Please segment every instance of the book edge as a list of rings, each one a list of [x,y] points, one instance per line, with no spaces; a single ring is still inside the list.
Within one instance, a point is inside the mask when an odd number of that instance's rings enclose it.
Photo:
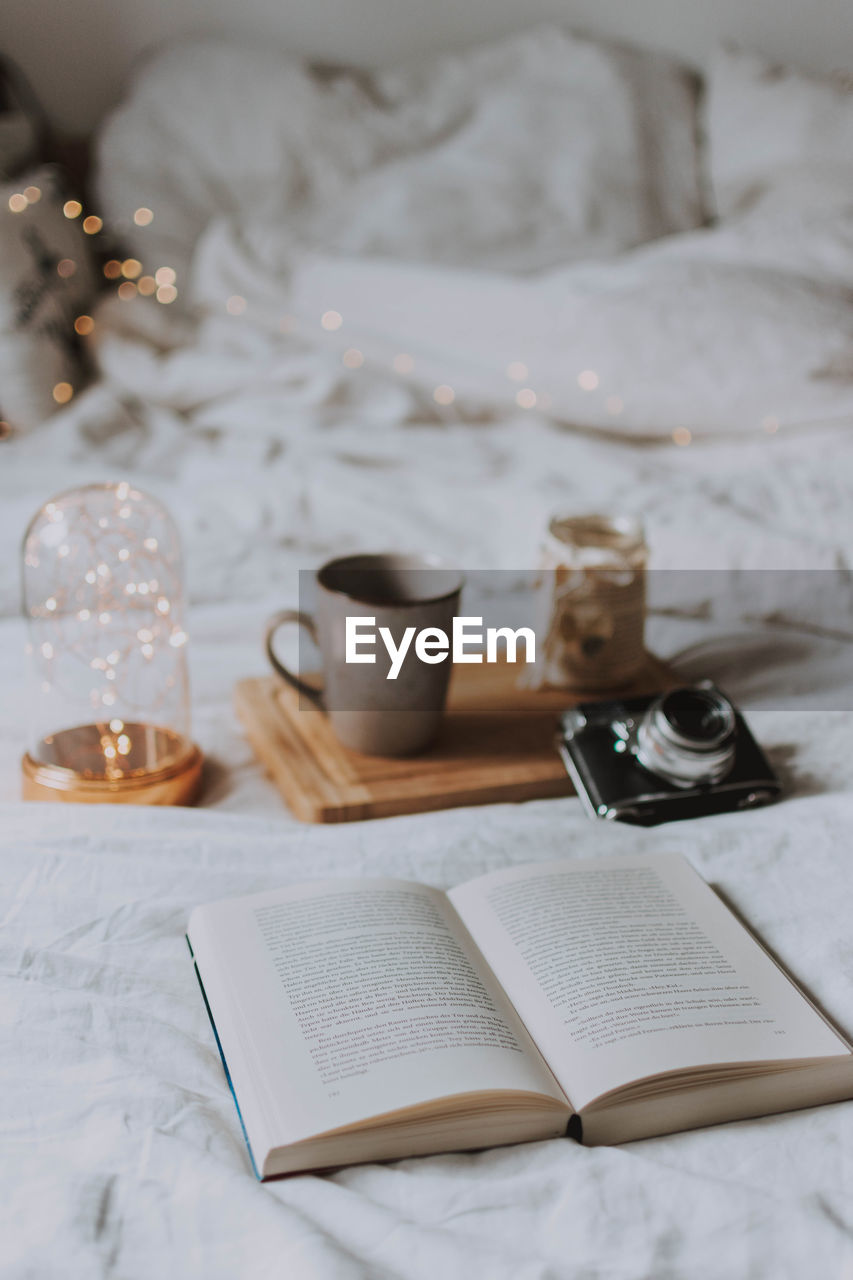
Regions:
[[[229,1090],[236,1109],[241,1129],[248,1153],[253,1173],[259,1182],[264,1181],[256,1163],[230,1073],[204,985],[188,933],[185,937],[192,961],[193,967],[212,1029]]]

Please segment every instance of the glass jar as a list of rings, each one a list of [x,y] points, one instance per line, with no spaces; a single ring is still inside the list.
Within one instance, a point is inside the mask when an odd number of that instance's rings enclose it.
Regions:
[[[44,505],[30,522],[23,543],[22,605],[28,628],[29,669],[32,682],[29,748],[23,759],[24,798],[149,803],[189,803],[197,794],[201,773],[201,755],[191,738],[180,540],[175,524],[160,502],[126,482],[87,486],[60,494]]]
[[[552,517],[543,543],[540,574],[539,649],[533,682],[536,686],[565,687],[581,691],[599,692],[623,688],[639,675],[648,660],[644,645],[647,549],[641,522],[634,517],[595,515]]]

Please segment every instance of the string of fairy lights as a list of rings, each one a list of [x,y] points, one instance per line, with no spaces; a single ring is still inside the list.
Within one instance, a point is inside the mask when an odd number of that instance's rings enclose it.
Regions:
[[[148,298],[167,306],[178,298],[177,271],[169,265],[161,265],[148,270],[140,259],[130,257],[123,259],[111,258],[102,265],[103,277],[114,286],[120,301],[129,302],[139,297]],[[546,413],[553,407],[553,397],[529,385],[530,369],[523,360],[513,360],[505,367],[505,376],[511,383],[520,385],[514,395],[515,404],[522,410]],[[604,394],[604,412],[616,422],[626,408],[623,397],[604,388],[599,373],[587,367],[576,374],[576,382],[582,392]],[[70,220],[80,219],[83,232],[90,237],[98,235],[104,231],[104,220],[96,214],[85,214],[80,200],[70,199],[63,204],[63,215]],[[8,197],[10,212],[21,214],[43,197],[38,186],[28,186]],[[456,400],[456,390],[448,383],[440,383],[432,390],[432,399],[439,408],[448,409]],[[401,351],[391,359],[391,369],[401,377],[410,377],[415,371],[415,358]],[[240,294],[231,294],[224,301],[224,310],[232,317],[244,316],[249,307],[247,299]],[[320,326],[326,333],[335,333],[344,325],[343,316],[337,310],[325,310],[320,317]],[[365,364],[365,355],[357,347],[347,347],[341,357],[343,365],[354,372]],[[73,322],[75,335],[86,338],[94,332],[95,322],[91,315],[81,313]],[[76,392],[71,382],[62,381],[53,386],[53,398],[58,405],[67,404]],[[151,225],[156,214],[149,206],[139,206],[132,215],[133,222],[139,229]],[[672,430],[671,439],[676,446],[684,447],[692,444],[693,434],[689,428],[682,426]],[[780,421],[770,413],[761,420],[760,427],[767,436],[778,433]],[[75,273],[77,264],[66,257],[57,263],[56,270],[61,278],[68,278]],[[281,334],[290,335],[296,328],[295,317],[284,315],[279,324]],[[0,437],[8,430],[8,424],[0,423]]]
[[[103,263],[102,272],[105,279],[115,285],[116,294],[123,301],[130,301],[138,296],[151,297],[160,304],[169,305],[178,297],[176,270],[168,265],[157,266],[149,275],[137,258],[129,257],[124,259],[111,258]],[[84,205],[78,199],[67,199],[62,206],[62,214],[70,221],[79,221],[85,236],[94,237],[104,232],[104,220],[98,215],[84,212]],[[42,200],[44,193],[38,185],[29,185],[8,197],[8,208],[11,213],[22,215]],[[73,320],[74,334],[83,339],[89,336],[95,331],[95,319],[87,313],[80,313]],[[62,380],[52,387],[52,396],[57,405],[65,405],[73,398],[76,389],[71,382]],[[55,269],[60,279],[70,280],[77,272],[78,264],[73,258],[63,257],[56,262]],[[150,208],[142,206],[134,210],[133,221],[139,228],[148,226],[153,222],[154,214]],[[0,436],[9,432],[8,424],[0,423]]]
[[[41,694],[52,699],[45,706],[57,719],[92,721],[108,778],[118,775],[142,747],[140,723],[180,723],[186,715],[186,672],[182,653],[188,638],[182,622],[181,556],[177,533],[165,508],[151,497],[124,481],[117,484],[92,485],[53,497],[33,518],[24,539],[24,604],[30,635],[28,650]],[[52,733],[43,739],[50,749],[56,736]],[[80,715],[62,715],[63,707]]]
[[[115,486],[92,486],[57,498],[45,505],[28,531],[25,546],[25,607],[30,627],[30,649],[44,693],[66,694],[92,722],[105,777],[113,778],[138,765],[138,750],[150,742],[150,716],[158,718],[173,695],[186,699],[185,645],[188,638],[180,618],[181,589],[179,551],[168,514],[145,495],[124,482]],[[142,298],[167,306],[178,298],[178,272],[165,262],[153,267],[131,256],[107,258],[100,267],[105,282],[123,304]],[[503,369],[519,409],[547,413],[553,402],[549,394],[532,385],[530,366],[516,358]],[[615,421],[625,410],[624,398],[606,386],[598,371],[586,367],[575,374],[580,391],[603,397],[604,412]],[[89,237],[105,235],[105,221],[74,198],[62,204],[62,215]],[[30,184],[7,198],[10,213],[22,217],[45,197],[40,187]],[[416,374],[416,357],[401,350],[390,359],[390,368],[402,379]],[[451,383],[442,382],[432,388],[432,398],[439,411],[451,408],[458,396]],[[319,329],[334,336],[345,327],[341,311],[326,309],[319,315]],[[240,294],[223,297],[224,312],[235,320],[246,315],[250,303]],[[344,368],[356,372],[367,362],[362,350],[348,345],[340,356]],[[79,313],[72,320],[75,337],[88,338],[97,325],[91,314]],[[50,264],[61,280],[72,280],[79,266],[73,258],[63,257]],[[77,388],[63,380],[51,390],[56,405],[68,404]],[[148,206],[139,206],[131,217],[136,228],[151,226],[156,213]],[[690,429],[680,426],[671,433],[674,446],[685,447],[693,441]],[[283,315],[278,322],[281,335],[294,334],[299,324],[294,316]],[[768,436],[778,431],[778,419],[768,416],[761,424]],[[56,749],[53,735],[43,739],[46,748]],[[162,523],[162,532],[152,532],[152,521]]]

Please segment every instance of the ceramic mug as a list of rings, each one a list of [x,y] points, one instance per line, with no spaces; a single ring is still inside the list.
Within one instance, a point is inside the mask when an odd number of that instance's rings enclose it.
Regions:
[[[396,679],[388,679],[392,664],[388,648],[379,638],[379,628],[387,628],[397,648],[407,628],[439,628],[450,635],[462,587],[462,574],[434,556],[387,553],[353,555],[328,561],[316,572],[317,600],[314,616],[300,610],[284,610],[271,617],[266,630],[266,652],[275,671],[293,688],[328,715],[335,734],[344,746],[368,755],[407,756],[424,750],[435,738],[443,716],[451,668],[450,660],[428,663],[420,660],[411,642]],[[322,685],[314,686],[287,668],[275,652],[274,641],[279,628],[296,623],[308,632],[321,655]],[[346,618],[368,619],[357,624],[363,637],[375,633],[375,643],[361,641],[358,652],[375,655],[375,663],[345,661]]]

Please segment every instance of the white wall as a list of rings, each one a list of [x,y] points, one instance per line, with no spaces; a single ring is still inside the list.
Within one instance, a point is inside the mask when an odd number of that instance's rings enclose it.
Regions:
[[[853,71],[853,0],[285,0],[89,0],[1,0],[0,49],[15,58],[28,74],[57,127],[67,133],[86,133],[119,97],[134,60],[148,49],[188,32],[216,30],[276,40],[285,51],[364,65],[377,64],[512,31],[541,18],[555,18],[578,27],[668,49],[700,65],[717,39],[733,40],[804,69]]]

